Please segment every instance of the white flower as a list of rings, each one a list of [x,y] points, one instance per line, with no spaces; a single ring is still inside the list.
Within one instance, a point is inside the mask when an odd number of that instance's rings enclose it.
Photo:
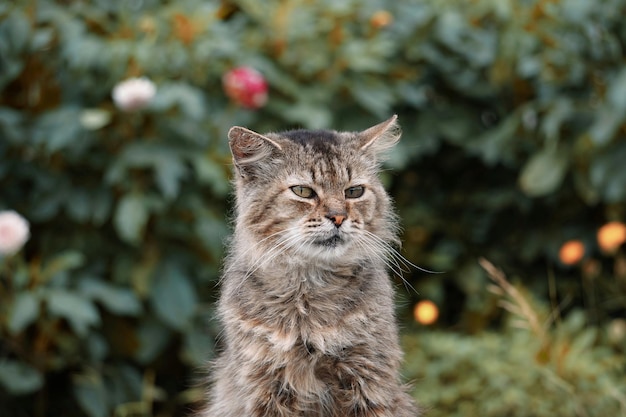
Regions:
[[[145,77],[139,78],[131,78],[117,84],[114,88],[112,94],[113,99],[117,107],[125,111],[132,111],[141,109],[147,106],[154,97],[156,93],[156,87],[154,83]]]
[[[12,255],[21,249],[30,236],[28,221],[16,212],[11,210],[0,211],[0,255]]]

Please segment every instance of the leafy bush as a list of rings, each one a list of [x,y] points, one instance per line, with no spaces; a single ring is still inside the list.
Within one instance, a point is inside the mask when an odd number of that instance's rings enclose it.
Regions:
[[[472,336],[438,332],[406,335],[404,345],[410,359],[406,372],[414,380],[415,394],[429,410],[428,416],[502,416],[521,417],[564,416],[626,416],[626,370],[623,365],[626,340],[624,322],[619,339],[623,351],[612,349],[606,339],[609,331],[588,325],[584,312],[578,311],[569,314],[566,319],[554,324],[558,316],[546,314],[548,308],[524,294],[523,288],[516,287],[509,283],[502,273],[483,261],[484,265],[497,283],[492,289],[510,314],[507,319],[509,323],[503,335],[487,332]]]
[[[582,314],[571,314],[555,334],[550,346],[553,356],[542,358],[542,347],[535,335],[521,330],[511,330],[503,334],[485,333],[475,336],[469,336],[446,332],[438,332],[408,335],[404,344],[411,359],[406,369],[407,375],[414,379],[415,397],[420,399],[427,410],[426,415],[433,417],[492,416],[530,417],[617,416],[626,415],[624,372],[619,371],[625,358],[611,355],[596,341],[597,329],[584,327],[585,320]]]
[[[228,128],[238,123],[262,132],[293,127],[362,129],[396,111],[406,134],[389,164],[395,171],[386,178],[404,220],[406,253],[412,261],[447,274],[405,276],[421,293],[443,307],[441,325],[457,323],[466,332],[494,326],[494,305],[484,291],[487,279],[475,261],[482,254],[524,277],[543,277],[550,264],[559,295],[590,307],[594,323],[604,323],[626,311],[625,299],[608,295],[626,293],[623,252],[605,253],[596,245],[595,232],[603,223],[625,220],[626,179],[621,160],[625,158],[626,78],[623,62],[625,1],[583,2],[575,0],[495,1],[343,1],[143,1],[24,0],[0,4],[0,210],[14,210],[30,222],[30,239],[20,253],[0,258],[0,399],[3,414],[14,416],[81,415],[183,415],[200,394],[191,387],[196,371],[209,360],[218,330],[211,318],[223,245],[228,232],[230,158],[225,139]],[[222,77],[240,65],[257,69],[269,83],[269,100],[262,108],[245,108],[222,92]],[[122,81],[142,76],[156,87],[156,96],[138,104],[121,105],[112,92]],[[559,262],[559,247],[570,238],[582,241],[585,258],[572,267]],[[535,279],[526,283],[540,297],[547,295],[545,280]],[[490,351],[487,335],[475,346]]]

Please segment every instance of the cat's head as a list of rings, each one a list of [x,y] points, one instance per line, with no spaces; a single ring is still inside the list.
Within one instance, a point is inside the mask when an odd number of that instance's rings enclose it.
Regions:
[[[400,139],[400,129],[395,117],[361,132],[349,132],[298,130],[262,135],[241,127],[233,127],[229,132],[229,141],[234,163],[237,198],[237,226],[240,238],[248,240],[245,246],[258,254],[264,254],[269,258],[286,255],[296,259],[324,261],[333,261],[349,258],[371,258],[382,257],[389,244],[396,242],[396,224],[389,199],[378,177],[380,162],[386,151]]]

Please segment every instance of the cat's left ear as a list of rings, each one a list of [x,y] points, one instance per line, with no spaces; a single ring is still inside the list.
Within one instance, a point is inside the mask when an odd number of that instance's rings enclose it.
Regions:
[[[361,150],[367,151],[372,153],[375,155],[383,153],[394,146],[399,140],[402,132],[397,120],[397,115],[393,115],[392,117],[385,121],[359,133],[359,141]]]
[[[252,173],[263,165],[261,162],[271,155],[276,151],[282,150],[281,145],[275,141],[263,135],[242,127],[236,126],[230,129],[228,133],[229,143],[235,166],[239,173],[244,177]]]

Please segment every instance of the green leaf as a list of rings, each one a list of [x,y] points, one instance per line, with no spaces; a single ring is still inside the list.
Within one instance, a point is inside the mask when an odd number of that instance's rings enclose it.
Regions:
[[[142,310],[142,306],[136,294],[130,289],[121,287],[117,287],[101,280],[90,278],[83,278],[80,283],[79,288],[82,294],[99,302],[110,312],[118,315],[135,316],[139,315]]]
[[[615,136],[623,122],[624,116],[624,111],[614,108],[611,106],[602,106],[596,113],[597,117],[589,130],[589,134],[593,143],[598,146],[608,145]]]
[[[193,166],[193,168],[200,182],[209,186],[216,195],[221,196],[227,195],[230,189],[229,183],[224,168],[215,161],[203,153],[196,153],[191,155],[189,161]]]
[[[164,153],[155,162],[155,178],[158,185],[166,199],[174,199],[178,194],[180,186],[180,181],[187,175],[187,167],[176,153]]]
[[[535,197],[544,196],[555,191],[559,187],[563,180],[567,171],[568,165],[568,161],[566,153],[548,150],[544,150],[537,153],[529,160],[523,168],[520,175],[519,180],[520,187],[528,196]]]
[[[60,109],[50,111],[42,115],[37,121],[33,136],[33,140],[37,143],[42,145],[51,153],[70,147],[78,139],[80,134],[84,130],[80,124],[80,114],[78,109],[67,106]]]
[[[291,122],[302,124],[308,128],[316,129],[327,127],[332,117],[332,116],[328,109],[318,104],[304,101],[300,101],[281,110],[285,119]]]
[[[84,223],[88,221],[91,216],[92,208],[92,200],[87,190],[83,189],[75,189],[70,194],[65,206],[70,217],[80,223]]]
[[[6,391],[12,395],[23,395],[32,393],[40,389],[43,385],[44,379],[41,373],[36,369],[28,364],[16,360],[6,359],[0,359],[0,384]]]
[[[142,391],[144,387],[144,382],[142,376],[135,367],[121,363],[107,367],[107,371],[105,385],[107,388],[107,396],[109,400],[109,404],[115,405],[126,404],[141,401],[142,397]],[[124,413],[118,413],[121,415]]]
[[[155,275],[151,293],[151,304],[158,317],[165,323],[175,329],[181,330],[188,325],[195,312],[197,301],[194,289],[184,271],[177,265],[171,262],[165,262]]]
[[[63,318],[68,321],[74,332],[81,336],[85,336],[87,334],[89,327],[100,323],[100,315],[92,301],[78,294],[58,289],[53,289],[44,294],[47,302],[47,307],[50,314]]]
[[[109,352],[109,347],[106,339],[103,335],[93,332],[89,334],[86,345],[88,354],[91,361],[96,362],[101,362],[105,361],[106,357]]]
[[[31,292],[23,292],[17,296],[9,312],[8,323],[8,329],[13,334],[19,333],[36,320],[40,312],[39,298]]]
[[[620,143],[606,150],[606,152],[595,157],[592,161],[589,174],[591,183],[596,188],[606,201],[611,202],[617,202],[626,200],[626,170],[624,170],[624,163],[626,156],[626,144]]]
[[[507,163],[511,163],[513,159],[514,149],[512,145],[516,138],[516,133],[520,125],[520,116],[517,114],[512,114],[496,126],[490,129],[472,141],[468,142],[468,148],[479,155],[489,166],[500,162]]]
[[[56,33],[52,28],[42,28],[40,27],[35,30],[32,37],[31,48],[36,51],[49,47],[52,42],[54,41]]]
[[[224,240],[228,234],[228,229],[222,220],[212,215],[208,212],[202,212],[197,217],[195,230],[198,237],[203,243],[206,248],[210,250],[213,255],[218,258],[222,255],[224,246]]]
[[[10,48],[11,52],[21,52],[28,45],[31,29],[31,24],[25,14],[20,10],[13,9],[9,15],[3,18],[3,20],[0,25],[0,36],[7,41],[8,45]]]
[[[618,74],[615,79],[611,82],[606,94],[607,94],[608,103],[613,107],[619,110],[624,114],[626,110],[626,69],[622,69]]]
[[[548,140],[553,142],[559,139],[561,126],[569,119],[573,112],[574,108],[571,101],[566,98],[556,100],[550,107],[542,121],[541,128],[542,131]]]
[[[567,6],[561,8],[561,12],[564,18],[571,21],[573,23],[581,24],[588,21],[593,21],[593,15],[595,10],[595,6],[594,2],[590,2],[585,0],[570,0],[563,3]]]
[[[57,274],[76,269],[83,265],[85,261],[85,256],[80,252],[73,250],[68,250],[54,256],[50,261],[45,264],[42,274],[45,280],[55,277]]]
[[[90,372],[82,375],[74,375],[72,379],[73,385],[73,393],[75,398],[83,411],[90,417],[105,417],[109,415],[109,408],[107,391],[100,375],[94,372]]]
[[[206,106],[204,100],[204,96],[200,90],[186,83],[181,82],[177,83],[163,84],[159,86],[156,96],[151,104],[151,108],[161,111],[167,110],[174,107],[179,107],[184,115],[188,118],[198,120],[205,116],[205,110]]]
[[[352,40],[351,42],[343,44],[341,50],[341,54],[349,68],[356,72],[384,72],[389,62],[386,57],[394,48],[393,43],[385,41],[379,38],[375,41],[367,40]]]
[[[24,124],[24,116],[21,112],[13,110],[12,108],[0,107],[0,128],[3,134],[3,139],[6,140],[5,144],[9,144],[7,142],[22,143],[25,133]],[[0,75],[0,87],[2,84],[3,75]],[[5,164],[4,168],[6,168]]]
[[[179,148],[151,143],[136,143],[126,147],[120,157],[111,166],[105,176],[107,182],[116,184],[128,182],[128,171],[132,168],[152,168],[154,172],[155,181],[162,193],[166,198],[171,199],[177,196],[180,185],[180,181],[187,175],[188,170]]]
[[[185,333],[183,352],[183,358],[190,364],[194,366],[199,366],[206,363],[211,358],[213,350],[213,339],[206,330],[200,329],[194,329]]]
[[[102,225],[109,217],[111,211],[112,203],[112,197],[110,191],[107,189],[101,188],[103,189],[96,190],[91,196],[91,205],[92,209],[91,216],[93,223],[97,226]]]
[[[146,201],[144,195],[137,193],[125,194],[118,204],[114,219],[114,225],[118,234],[122,240],[132,244],[139,244],[143,237],[144,230],[148,220],[149,214]]]
[[[148,318],[142,322],[138,330],[138,336],[140,343],[140,345],[135,354],[136,360],[143,364],[151,362],[166,348],[171,336],[171,331],[161,323],[153,319]]]
[[[381,118],[387,116],[394,100],[393,93],[384,82],[376,79],[371,79],[353,83],[350,87],[350,93],[354,96],[355,100],[365,108]],[[366,88],[362,85],[365,84]]]
[[[441,14],[435,26],[434,34],[440,41],[449,46],[453,47],[461,43],[467,32],[467,25],[466,20],[460,12],[456,10],[447,10]]]

